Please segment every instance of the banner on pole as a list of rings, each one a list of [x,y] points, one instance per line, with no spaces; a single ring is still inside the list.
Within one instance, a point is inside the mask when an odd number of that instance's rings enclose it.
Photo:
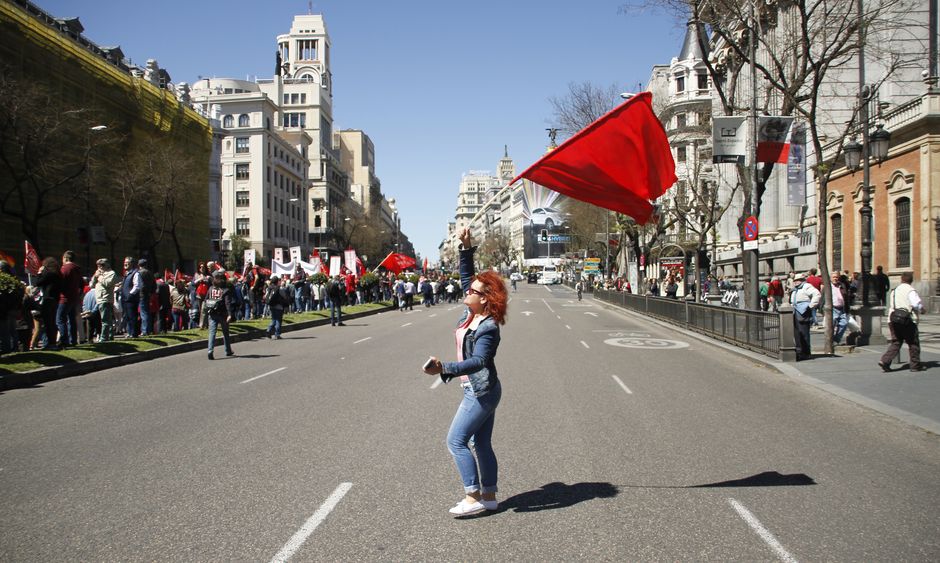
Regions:
[[[289,252],[291,261],[299,262],[302,258],[301,251],[301,247],[299,246],[289,247]]]
[[[330,256],[330,265],[329,276],[336,276],[340,275],[341,269],[341,260],[340,256]]]
[[[279,247],[274,249],[274,256],[273,260],[277,262],[283,262],[284,260],[283,253],[283,249]]]
[[[793,130],[787,166],[787,206],[802,206],[806,204],[806,129],[797,125]]]
[[[245,264],[249,264],[256,265],[256,253],[255,249],[245,249],[243,259]]]
[[[762,116],[758,118],[757,155],[757,162],[787,164],[788,156],[790,145],[792,124],[795,118],[780,116]]]
[[[356,255],[356,251],[352,249],[348,249],[344,251],[344,265],[348,271],[355,274],[357,272]]]
[[[745,121],[745,117],[713,117],[713,163],[730,163],[745,164],[745,157],[747,153]]]

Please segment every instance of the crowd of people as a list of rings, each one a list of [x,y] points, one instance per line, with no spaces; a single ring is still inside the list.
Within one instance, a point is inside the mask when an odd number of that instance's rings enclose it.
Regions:
[[[342,326],[342,306],[397,299],[400,309],[413,307],[415,297],[421,295],[426,306],[445,301],[454,303],[460,295],[459,285],[442,274],[427,278],[404,273],[397,276],[389,272],[367,281],[344,268],[341,274],[331,277],[323,274],[309,275],[298,266],[292,275],[278,275],[256,264],[248,264],[240,273],[227,271],[212,261],[200,263],[193,275],[153,271],[148,260],[126,256],[119,272],[104,258],[96,261],[94,272],[87,276],[75,261],[75,253],[67,250],[60,259],[45,257],[37,273],[17,282],[21,287],[15,298],[0,300],[0,354],[32,350],[58,350],[86,343],[105,342],[120,338],[132,338],[196,328],[211,328],[213,310],[206,307],[215,280],[228,289],[225,321],[264,318],[273,319],[267,333],[273,338],[279,338],[284,313],[330,310],[332,326]],[[0,272],[19,280],[9,263],[0,261]]]

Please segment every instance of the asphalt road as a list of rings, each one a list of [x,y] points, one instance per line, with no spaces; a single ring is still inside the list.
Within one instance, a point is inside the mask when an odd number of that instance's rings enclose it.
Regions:
[[[493,440],[500,460],[500,511],[475,518],[454,519],[447,512],[463,492],[443,440],[461,395],[457,384],[441,385],[419,371],[428,354],[454,358],[453,327],[460,312],[455,304],[393,312],[288,334],[281,340],[237,343],[237,356],[209,362],[201,351],[0,393],[0,561],[364,561],[487,560],[940,561],[940,438],[789,379],[727,351],[585,300],[580,304],[568,289],[521,284],[513,297],[497,360],[504,389]]]

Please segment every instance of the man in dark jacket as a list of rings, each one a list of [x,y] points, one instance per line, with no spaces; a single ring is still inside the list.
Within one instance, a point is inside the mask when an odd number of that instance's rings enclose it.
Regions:
[[[81,269],[74,261],[75,253],[68,249],[62,256],[62,265],[60,270],[62,277],[62,291],[60,295],[56,315],[56,322],[61,346],[75,346],[79,343],[78,330],[79,324],[77,320],[82,302],[84,282],[82,276]]]
[[[124,260],[124,267],[125,273],[123,281],[121,285],[121,306],[126,334],[129,337],[135,337],[139,335],[138,328],[139,309],[141,293],[141,281],[139,272],[137,268],[137,263],[133,257],[128,256]]]
[[[154,316],[151,307],[151,298],[154,294],[156,290],[156,283],[154,275],[149,268],[148,261],[143,258],[138,261],[138,271],[141,281],[141,285],[139,307],[141,323],[141,335],[146,336],[154,333]]]
[[[228,324],[234,320],[234,306],[231,289],[229,288],[223,271],[217,270],[211,274],[212,284],[206,293],[205,306],[206,315],[208,319],[208,360],[214,360],[214,349],[217,330],[221,328],[226,356],[234,356],[232,348]]]
[[[331,310],[330,317],[332,326],[345,326],[342,321],[341,302],[344,292],[344,284],[340,276],[335,276],[328,284],[327,290],[331,305]]]

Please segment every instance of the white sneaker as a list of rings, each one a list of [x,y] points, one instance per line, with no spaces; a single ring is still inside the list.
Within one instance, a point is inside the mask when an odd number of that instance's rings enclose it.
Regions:
[[[467,503],[465,500],[461,500],[457,505],[450,509],[449,512],[454,515],[463,516],[476,514],[487,510],[482,502]]]

